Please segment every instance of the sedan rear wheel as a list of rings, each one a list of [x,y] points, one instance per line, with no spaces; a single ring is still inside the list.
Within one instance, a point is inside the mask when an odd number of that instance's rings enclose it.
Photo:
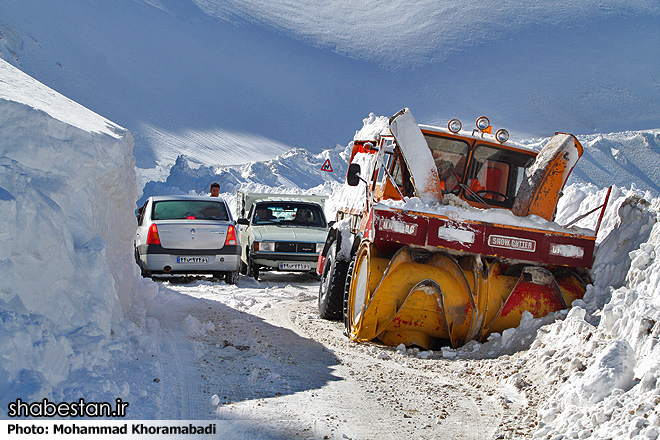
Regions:
[[[232,285],[236,285],[238,281],[239,276],[239,272],[237,271],[230,271],[225,274],[225,279],[226,283]]]

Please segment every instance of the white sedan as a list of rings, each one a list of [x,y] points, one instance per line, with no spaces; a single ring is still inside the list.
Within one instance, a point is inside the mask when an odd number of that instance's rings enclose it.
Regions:
[[[160,273],[169,274],[211,274],[219,278],[223,276],[228,284],[237,284],[241,248],[234,221],[226,203],[222,198],[203,196],[151,196],[138,211],[138,225],[134,241],[136,261],[145,277]]]
[[[243,245],[241,272],[258,280],[261,271],[295,271],[315,273],[318,257],[327,237],[328,227],[322,208],[318,203],[301,200],[261,200],[254,203],[251,207],[247,218],[239,218],[238,223],[242,226],[240,233]]]

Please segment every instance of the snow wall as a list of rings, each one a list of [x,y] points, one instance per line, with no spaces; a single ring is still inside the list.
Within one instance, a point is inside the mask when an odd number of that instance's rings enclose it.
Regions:
[[[53,91],[0,59],[0,409],[0,415],[6,410],[8,399],[52,396],[75,371],[92,369],[109,358],[107,346],[113,327],[124,320],[124,315],[134,304],[133,293],[140,281],[132,255],[132,243],[135,226],[134,208],[137,197],[132,138],[129,132]]]

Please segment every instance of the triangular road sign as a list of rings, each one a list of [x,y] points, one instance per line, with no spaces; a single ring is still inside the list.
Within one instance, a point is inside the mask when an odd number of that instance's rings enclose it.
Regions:
[[[323,171],[333,172],[333,170],[329,159],[326,159],[321,169]]]

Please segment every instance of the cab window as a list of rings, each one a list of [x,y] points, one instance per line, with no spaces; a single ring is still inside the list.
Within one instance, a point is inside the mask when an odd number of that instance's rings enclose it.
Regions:
[[[385,169],[391,173],[392,164],[394,157],[394,140],[389,140],[384,141],[382,146],[377,155],[376,165],[376,170],[377,174],[375,183],[378,185],[382,185],[383,182],[387,175],[381,168]]]
[[[395,183],[399,188],[399,189],[404,196],[410,197],[414,196],[415,191],[410,178],[410,173],[401,154],[402,153],[397,153],[394,158],[394,162],[391,174]]]
[[[468,186],[474,192],[467,192],[465,195],[468,200],[477,200],[480,196],[489,204],[506,207],[511,207],[517,190],[520,184],[524,171],[534,160],[533,155],[482,145],[477,145],[474,151],[468,175]]]
[[[451,161],[456,172],[461,176],[465,170],[469,146],[467,142],[460,140],[444,138],[430,135],[424,135],[435,162],[437,163],[442,160],[447,160]]]
[[[458,193],[461,184],[463,180],[467,164],[469,145],[466,141],[435,136],[426,134],[425,138],[431,151],[440,182],[441,187],[444,192],[451,192]]]

